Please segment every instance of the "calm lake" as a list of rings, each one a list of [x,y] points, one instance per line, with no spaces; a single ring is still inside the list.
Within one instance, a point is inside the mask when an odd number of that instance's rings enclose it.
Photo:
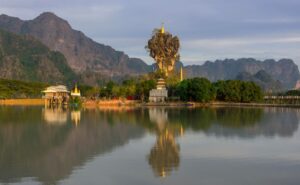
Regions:
[[[300,109],[290,108],[166,108],[159,107],[139,108],[118,108],[73,110],[63,109],[46,109],[42,107],[36,107],[0,106],[0,184],[31,184],[103,185],[154,185],[158,184],[171,185],[295,185],[300,183],[300,132],[298,128],[300,119]]]

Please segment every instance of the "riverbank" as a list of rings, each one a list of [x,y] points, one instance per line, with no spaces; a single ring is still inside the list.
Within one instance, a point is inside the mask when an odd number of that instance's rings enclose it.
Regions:
[[[213,102],[208,104],[210,105],[208,106],[217,107],[225,107],[223,106],[230,107],[300,107],[300,104],[278,104],[262,103],[243,103],[227,102]],[[197,107],[197,104],[196,105]]]
[[[134,106],[135,107],[224,107],[222,106],[231,107],[284,107],[300,107],[300,104],[281,104],[259,103],[246,103],[224,102],[212,102],[208,103],[186,102],[176,102],[154,103],[147,103],[136,100],[86,100],[83,102],[83,106],[87,108],[112,107],[120,107],[125,106],[130,107]],[[13,106],[14,105],[19,106],[17,105],[28,106],[33,106],[44,105],[45,102],[44,99],[3,99],[5,100],[0,100],[0,105],[9,105]]]

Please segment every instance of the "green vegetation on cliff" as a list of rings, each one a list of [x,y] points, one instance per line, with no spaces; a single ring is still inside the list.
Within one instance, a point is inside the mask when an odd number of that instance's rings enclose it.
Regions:
[[[37,82],[60,83],[70,83],[74,80],[76,80],[76,75],[70,68],[67,63],[65,57],[61,53],[54,51],[50,51],[45,45],[33,38],[29,36],[22,36],[12,33],[0,30],[0,78],[19,80],[33,81]]]

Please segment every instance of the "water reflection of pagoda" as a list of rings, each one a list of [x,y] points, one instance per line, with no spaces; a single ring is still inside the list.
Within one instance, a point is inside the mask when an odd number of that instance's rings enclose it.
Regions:
[[[71,119],[72,121],[75,125],[76,127],[79,123],[81,118],[81,111],[79,110],[75,110],[71,111]]]
[[[65,109],[61,108],[47,108],[43,109],[43,117],[45,121],[49,124],[54,124],[58,125],[65,124],[67,121],[67,111]]]
[[[179,144],[176,143],[176,137],[183,135],[183,127],[179,124],[169,124],[168,121],[167,111],[164,108],[160,109],[156,108],[149,110],[149,116],[151,121],[155,120],[156,128],[155,126],[156,138],[156,143],[152,148],[148,157],[148,161],[152,168],[156,176],[165,177],[169,175],[173,170],[177,170],[179,166],[180,162],[180,149]]]

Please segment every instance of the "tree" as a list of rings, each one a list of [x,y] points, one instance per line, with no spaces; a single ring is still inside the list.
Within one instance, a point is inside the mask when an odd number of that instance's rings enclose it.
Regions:
[[[80,84],[78,87],[80,90],[82,96],[90,98],[94,98],[99,96],[100,92],[100,88],[98,87],[94,87],[86,85],[84,85]]]
[[[284,94],[284,95],[289,96],[300,96],[300,91],[298,90],[290,90],[285,93]]]
[[[241,102],[245,102],[260,101],[262,98],[262,93],[259,87],[253,82],[243,82],[241,85]]]
[[[122,91],[124,91],[125,95],[125,96],[129,97],[127,96],[135,96],[136,94],[136,86],[137,82],[135,80],[131,79],[129,80],[127,80],[123,81],[122,85],[123,87]]]
[[[163,27],[160,29],[154,29],[151,39],[148,42],[147,46],[145,46],[145,48],[149,53],[149,54],[157,63],[159,70],[163,71],[168,77],[169,72],[173,71],[175,63],[175,62],[179,60],[179,55],[178,53],[180,46],[179,38],[176,36],[173,37],[169,32],[165,32]]]
[[[261,101],[263,96],[263,94],[261,88],[253,82],[247,82],[236,80],[232,80],[222,81],[222,80],[213,84],[214,87],[216,91],[216,96],[217,100],[221,101],[238,102],[254,102]]]
[[[109,81],[106,85],[105,87],[101,88],[100,93],[100,97],[104,97],[111,98],[113,97],[113,87],[117,85],[112,81]]]
[[[179,84],[176,89],[176,93],[180,98],[181,100],[186,101],[193,100],[191,101],[203,102],[207,102],[212,101],[215,97],[215,91],[210,81],[205,78],[197,78],[199,77],[191,79],[184,80],[180,83]]]
[[[179,96],[182,101],[189,101],[189,95],[188,91],[189,85],[189,80],[184,80],[178,84],[176,88],[176,95]]]
[[[215,92],[212,85],[209,80],[208,80],[205,78],[194,78],[190,80],[189,91],[190,96],[192,99],[193,100],[199,102],[208,102],[213,100],[215,96]]]
[[[143,80],[139,82],[136,87],[136,91],[142,101],[147,100],[149,96],[149,92],[150,90],[155,88],[156,84],[157,83],[153,80]]]
[[[241,81],[237,80],[228,80],[225,87],[225,101],[240,102],[241,100],[241,91],[240,93],[241,87]]]

